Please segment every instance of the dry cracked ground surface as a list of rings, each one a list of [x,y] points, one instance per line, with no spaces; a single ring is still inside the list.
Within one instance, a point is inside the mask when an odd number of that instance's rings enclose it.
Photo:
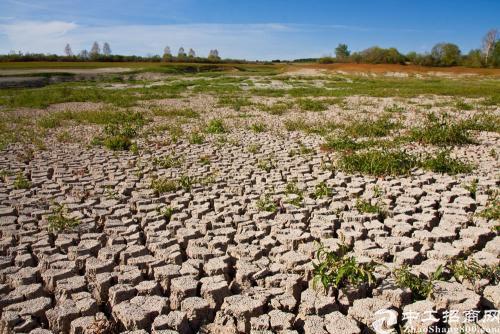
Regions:
[[[438,316],[449,310],[478,310],[480,315],[473,333],[492,332],[497,323],[482,323],[486,310],[497,309],[500,304],[498,210],[499,161],[500,139],[498,124],[459,129],[473,140],[447,145],[444,151],[469,169],[445,170],[398,160],[394,169],[409,163],[407,171],[357,170],[342,159],[366,152],[400,150],[414,157],[437,154],[441,143],[407,138],[410,129],[430,126],[425,115],[448,113],[439,128],[478,116],[498,121],[499,104],[485,102],[489,95],[457,98],[443,94],[419,94],[415,96],[372,96],[354,92],[332,97],[338,83],[358,80],[347,76],[294,77],[232,76],[228,74],[214,77],[143,75],[115,82],[79,83],[84,91],[95,89],[104,94],[121,94],[113,101],[102,99],[50,101],[50,86],[38,97],[35,89],[0,91],[3,117],[5,131],[14,130],[25,139],[11,135],[0,153],[0,332],[5,333],[259,333],[354,334],[372,330],[376,310],[393,309],[401,322],[403,313],[433,311]],[[372,282],[344,280],[337,286],[312,285],[319,244],[336,253],[343,242],[358,265],[374,264]],[[400,284],[393,271],[403,268],[425,283],[439,267],[444,269],[441,278],[431,283],[433,292],[420,298],[411,285]],[[451,272],[460,258],[479,269],[473,274]],[[383,118],[381,133],[365,128]],[[162,96],[162,88],[180,84],[181,88]],[[71,83],[59,98],[71,95]],[[134,103],[124,107],[123,100],[135,97]],[[32,99],[31,107],[18,99]],[[156,95],[141,99],[151,89]]]

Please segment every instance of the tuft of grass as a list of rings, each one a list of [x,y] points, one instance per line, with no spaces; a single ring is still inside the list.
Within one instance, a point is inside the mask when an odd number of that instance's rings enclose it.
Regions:
[[[316,100],[308,98],[300,98],[302,99],[298,99],[297,103],[301,110],[308,111],[316,111],[314,112],[327,110],[328,106],[320,100]]]
[[[468,128],[464,123],[456,122],[454,123],[450,121],[446,115],[440,118],[433,114],[429,114],[426,121],[422,126],[411,129],[411,138],[415,141],[425,144],[437,145],[438,146],[457,145],[470,144],[475,143],[468,132]]]
[[[293,103],[289,102],[277,102],[269,106],[265,105],[261,105],[260,108],[270,114],[279,116],[284,114],[285,113],[290,109],[293,107]]]
[[[498,191],[494,191],[491,195],[490,193],[486,206],[486,208],[479,212],[478,215],[479,216],[486,219],[496,221],[500,221],[500,196]]]
[[[400,127],[401,125],[397,122],[393,121],[389,115],[385,115],[374,120],[364,119],[356,120],[350,123],[344,125],[344,129],[343,130],[346,135],[353,137],[384,137],[389,135],[391,131]]]
[[[154,108],[152,110],[153,115],[163,117],[174,117],[195,118],[199,118],[200,116],[199,112],[195,111],[191,108],[166,109]]]
[[[64,143],[68,143],[72,141],[73,141],[73,139],[71,135],[68,131],[62,131],[58,133],[57,132],[56,138],[58,142]]]
[[[132,142],[129,137],[117,135],[115,136],[107,137],[101,142],[103,146],[111,150],[116,151],[126,151],[132,148]]]
[[[453,175],[463,173],[471,173],[475,167],[473,165],[463,162],[450,156],[449,151],[445,150],[441,150],[436,156],[431,156],[427,157],[420,162],[420,166],[425,169],[438,173]]]
[[[205,139],[205,138],[202,134],[197,132],[193,132],[190,136],[189,138],[189,142],[190,144],[194,144],[199,145],[204,143]]]
[[[457,100],[455,104],[455,108],[459,110],[472,110],[473,108],[473,106],[472,105],[467,103],[462,100]]]
[[[315,186],[315,190],[313,196],[316,199],[320,199],[324,197],[331,197],[333,194],[333,190],[323,181],[321,182]]]
[[[52,211],[51,215],[48,216],[47,221],[48,219],[48,224],[47,228],[49,232],[60,232],[66,230],[71,229],[79,225],[80,221],[77,219],[68,217],[67,208],[63,205],[59,204],[55,204],[55,206]]]
[[[375,204],[373,204],[369,201],[364,199],[358,198],[356,202],[355,207],[360,213],[370,213],[377,214],[379,218],[379,219],[384,220],[387,216],[387,212],[382,206],[379,202]]]
[[[325,150],[348,151],[355,151],[367,147],[366,143],[361,142],[357,142],[347,135],[344,134],[339,136],[329,136],[325,139],[325,143],[321,145],[321,148]]]
[[[360,173],[378,176],[393,175],[400,175],[409,174],[412,168],[417,167],[417,159],[403,151],[388,151],[372,150],[374,151],[358,152],[350,154],[343,154],[340,158],[337,164],[337,167],[349,173]]]
[[[390,113],[396,113],[401,114],[399,113],[404,113],[405,109],[402,107],[396,104],[393,104],[393,105],[385,107],[384,110],[385,112]]]
[[[174,208],[170,207],[165,207],[161,208],[157,208],[157,210],[158,214],[165,218],[168,223],[170,221],[172,216],[175,212]]]
[[[177,180],[161,177],[157,177],[159,178],[156,178],[151,181],[150,188],[154,190],[157,195],[160,195],[165,193],[172,192],[179,190],[181,187],[178,181]]]
[[[273,213],[278,211],[278,206],[277,202],[272,200],[271,198],[272,194],[266,193],[257,200],[256,205],[257,209],[260,211],[272,212]]]
[[[464,128],[468,130],[485,131],[500,133],[500,117],[498,114],[482,112],[477,114],[476,114],[470,118],[463,121],[461,123]]]
[[[337,289],[341,289],[348,286],[358,286],[363,283],[373,284],[374,280],[374,264],[358,263],[355,257],[348,255],[350,248],[342,241],[337,252],[326,249],[321,243],[316,252],[316,263],[313,261],[313,287],[316,288],[320,282],[326,290],[330,285]]]
[[[469,191],[470,195],[473,199],[476,199],[476,197],[478,186],[478,180],[477,178],[473,180],[468,184],[465,184],[463,187],[467,190]]]
[[[202,156],[201,156],[199,160],[200,164],[206,166],[206,165],[210,165],[211,161],[211,160],[210,156],[206,155]]]
[[[434,288],[434,282],[441,279],[443,268],[441,264],[431,276],[430,278],[421,278],[414,274],[410,271],[408,266],[404,266],[400,268],[394,270],[393,275],[397,284],[403,288],[409,288],[412,292],[414,300],[422,300],[427,298],[433,294]]]
[[[288,195],[296,195],[293,199],[289,199],[288,202],[289,203],[295,206],[300,206],[303,200],[303,192],[302,190],[298,188],[297,183],[294,181],[290,182],[288,182],[285,188],[285,193]]]
[[[224,123],[221,119],[213,119],[209,121],[206,127],[206,131],[207,133],[216,134],[220,134],[225,133],[228,131],[227,130]]]
[[[250,144],[249,146],[248,144],[247,151],[252,154],[256,154],[260,151],[261,145],[257,144]]]
[[[154,164],[163,168],[176,168],[181,166],[182,165],[182,161],[183,160],[178,157],[171,156],[169,155],[165,155],[167,156],[160,157],[156,157],[152,160]]]
[[[27,189],[31,188],[32,184],[25,176],[23,173],[18,173],[13,183],[13,188],[18,190],[23,189]]]
[[[274,162],[270,159],[263,159],[258,162],[257,167],[262,170],[266,171],[268,174],[272,169],[276,168],[276,166]]]
[[[223,96],[219,98],[218,105],[221,106],[231,107],[232,108],[236,111],[240,111],[242,107],[247,106],[249,106],[254,105],[253,104],[249,98],[245,97],[225,96]]]
[[[265,123],[255,123],[250,126],[250,128],[251,130],[256,133],[261,133],[267,131],[267,127]]]

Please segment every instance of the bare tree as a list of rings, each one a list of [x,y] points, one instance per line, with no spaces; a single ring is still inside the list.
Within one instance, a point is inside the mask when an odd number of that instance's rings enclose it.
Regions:
[[[79,55],[80,58],[83,59],[87,59],[89,58],[89,54],[87,50],[86,51],[85,49],[81,51]]]
[[[90,52],[90,56],[96,56],[100,54],[100,47],[97,41],[96,40],[93,44]]]
[[[182,58],[187,56],[186,55],[185,51],[183,47],[180,47],[178,51],[178,58]]]
[[[106,56],[110,56],[112,52],[110,46],[108,42],[105,42],[103,46],[103,54]]]
[[[73,53],[70,45],[68,42],[65,47],[64,52],[67,57],[69,57],[73,56]]]
[[[196,56],[195,52],[191,47],[188,53],[188,56],[191,58],[197,57]]]
[[[482,43],[482,50],[485,57],[485,62],[488,63],[488,59],[493,48],[497,40],[498,31],[495,29],[490,29],[483,38]]]
[[[210,59],[214,59],[216,60],[220,59],[219,54],[217,49],[212,49],[214,50],[210,50],[208,58]]]

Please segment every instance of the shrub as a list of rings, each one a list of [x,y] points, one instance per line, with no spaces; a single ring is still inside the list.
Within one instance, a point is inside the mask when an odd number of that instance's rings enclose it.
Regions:
[[[466,120],[462,121],[462,125],[465,129],[472,130],[483,131],[496,132],[500,132],[500,116],[496,114],[492,113],[487,113],[483,112],[477,114]]]
[[[270,171],[276,167],[274,163],[271,159],[264,159],[259,161],[257,167],[269,173]]]
[[[374,274],[373,276],[374,264],[358,263],[354,256],[349,256],[348,253],[350,250],[342,240],[337,252],[329,251],[321,244],[316,252],[316,259],[317,263],[313,263],[313,286],[315,289],[320,282],[326,290],[330,286],[340,289],[349,286],[357,286],[362,283],[366,283],[371,284],[374,280]]]
[[[373,150],[375,151],[357,152],[350,154],[343,154],[339,160],[337,166],[344,171],[351,173],[360,173],[378,176],[391,175],[401,175],[410,173],[411,169],[417,166],[417,160],[412,156],[402,151],[385,151]]]
[[[457,159],[451,158],[448,150],[442,150],[434,157],[427,157],[420,162],[420,166],[428,170],[438,173],[453,175],[461,173],[469,173],[473,171],[473,166],[467,163],[465,163]]]
[[[79,225],[80,221],[75,218],[69,218],[66,207],[64,205],[56,204],[53,210],[52,209],[52,214],[48,216],[47,221],[48,219],[48,228],[47,226],[49,232],[58,232],[73,228]]]
[[[209,121],[206,128],[206,132],[209,133],[215,134],[219,134],[227,132],[223,121],[219,119],[213,119]]]
[[[439,145],[437,146],[456,145],[469,144],[474,142],[470,136],[468,131],[464,124],[459,122],[455,123],[450,122],[447,118],[447,116],[443,116],[441,119],[433,114],[429,114],[426,121],[422,127],[414,128],[411,131],[411,136],[413,140],[426,144]]]

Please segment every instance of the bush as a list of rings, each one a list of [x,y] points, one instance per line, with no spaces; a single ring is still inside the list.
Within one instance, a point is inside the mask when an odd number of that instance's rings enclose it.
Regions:
[[[383,137],[389,135],[391,131],[401,126],[400,124],[391,120],[390,116],[383,116],[375,120],[366,120],[368,119],[357,120],[344,126],[344,131],[347,135],[355,137]]]
[[[13,183],[13,187],[18,190],[21,189],[27,189],[31,188],[32,184],[25,176],[24,174],[20,173],[18,173]]]
[[[315,100],[306,98],[302,99],[298,99],[298,105],[302,110],[307,111],[323,111],[327,109],[327,108],[326,104],[319,100]]]

